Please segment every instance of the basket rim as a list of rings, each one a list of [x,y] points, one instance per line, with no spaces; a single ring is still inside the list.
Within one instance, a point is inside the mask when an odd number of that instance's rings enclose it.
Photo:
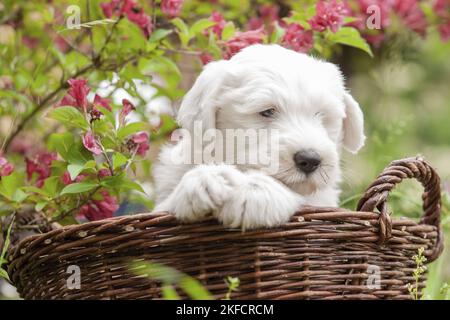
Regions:
[[[215,217],[209,217],[200,222],[186,224],[179,222],[173,214],[166,212],[154,212],[120,216],[74,225],[68,225],[40,234],[31,235],[23,239],[17,244],[9,249],[8,264],[17,259],[31,252],[33,248],[59,241],[71,242],[101,234],[109,234],[113,237],[121,236],[117,232],[128,233],[138,230],[145,230],[152,227],[165,228],[169,231],[175,228],[177,232],[186,234],[186,239],[195,236],[195,232],[201,230],[216,234],[217,240],[230,238],[230,234],[242,240],[263,240],[289,237],[301,232],[303,223],[308,221],[327,222],[341,222],[362,225],[368,228],[380,227],[380,213],[375,212],[355,211],[339,207],[303,206],[294,214],[288,222],[282,225],[269,228],[262,228],[243,231],[237,228],[225,228]],[[439,232],[438,227],[419,222],[407,217],[392,218],[392,227],[397,228],[414,227],[423,233],[432,232]],[[373,238],[371,242],[378,243],[379,239]],[[427,248],[433,251],[437,248]],[[202,241],[210,241],[208,238]],[[436,242],[435,246],[441,245]]]

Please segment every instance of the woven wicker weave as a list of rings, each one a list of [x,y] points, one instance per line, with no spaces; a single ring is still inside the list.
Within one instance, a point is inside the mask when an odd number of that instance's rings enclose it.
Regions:
[[[296,213],[288,224],[278,228],[243,232],[225,229],[212,219],[201,223],[181,226],[173,216],[165,213],[144,214],[114,218],[59,229],[26,238],[10,251],[8,273],[24,299],[148,299],[161,297],[160,286],[147,278],[138,277],[128,271],[131,260],[142,259],[165,264],[196,277],[218,298],[223,298],[227,290],[224,278],[228,276],[239,277],[241,283],[238,292],[233,293],[232,299],[410,299],[407,283],[415,283],[412,275],[415,265],[411,258],[423,246],[429,262],[437,258],[442,251],[443,243],[440,228],[440,197],[439,178],[433,169],[420,158],[411,158],[392,162],[368,189],[360,201],[356,212],[335,208],[307,207]],[[386,204],[389,191],[405,178],[417,178],[425,188],[423,196],[423,216],[419,224],[409,219],[391,219]],[[66,285],[68,265],[78,265],[81,269],[81,289],[69,290]],[[367,285],[367,280],[373,270],[380,269],[380,287]],[[426,275],[420,278],[419,288],[424,288]]]

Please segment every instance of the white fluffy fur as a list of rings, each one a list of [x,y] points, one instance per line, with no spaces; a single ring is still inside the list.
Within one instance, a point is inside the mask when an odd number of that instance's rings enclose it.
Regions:
[[[194,121],[201,120],[204,128],[229,129],[271,128],[279,130],[280,136],[279,171],[270,174],[255,166],[240,165],[236,166],[208,163],[197,165],[172,163],[174,153],[181,156],[183,140],[175,145],[165,146],[161,152],[159,162],[154,169],[157,195],[155,211],[168,211],[184,222],[198,221],[211,214],[215,216],[226,226],[246,229],[277,226],[286,222],[301,205],[334,206],[338,204],[340,173],[339,161],[341,146],[354,154],[364,145],[363,116],[358,104],[346,90],[341,72],[335,65],[274,45],[253,45],[243,50],[228,61],[211,62],[207,65],[183,100],[177,119],[182,128],[193,130]],[[322,158],[322,164],[319,169],[307,176],[295,168],[292,155],[303,149],[314,149]],[[273,106],[277,115],[272,119],[263,117],[258,113]]]

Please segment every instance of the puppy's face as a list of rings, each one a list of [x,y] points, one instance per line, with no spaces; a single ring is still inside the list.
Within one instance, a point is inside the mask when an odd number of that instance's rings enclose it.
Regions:
[[[185,98],[179,112],[178,121],[185,128],[192,129],[192,122],[201,120],[204,129],[216,128],[223,133],[223,143],[228,144],[226,133],[227,129],[266,130],[271,134],[267,138],[259,139],[259,143],[277,144],[277,168],[268,172],[266,163],[237,163],[242,168],[252,168],[265,170],[272,176],[301,194],[311,193],[328,185],[334,185],[340,177],[339,156],[341,145],[355,153],[362,145],[364,141],[362,113],[358,105],[345,90],[342,77],[336,66],[274,45],[255,45],[245,49],[228,61],[214,62],[207,66]],[[250,143],[246,143],[243,148],[237,148],[237,152],[253,153],[257,149]],[[266,148],[274,152],[273,148]]]

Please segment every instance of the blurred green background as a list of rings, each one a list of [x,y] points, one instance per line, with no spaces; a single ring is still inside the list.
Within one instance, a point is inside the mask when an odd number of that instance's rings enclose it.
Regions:
[[[344,66],[347,70],[348,86],[364,111],[367,140],[365,146],[358,155],[345,155],[343,163],[344,175],[342,202],[342,206],[354,209],[359,196],[388,163],[392,160],[420,154],[436,168],[441,178],[443,190],[442,223],[444,230],[446,247],[441,257],[430,265],[430,277],[425,298],[444,298],[445,293],[440,293],[440,289],[450,278],[450,231],[449,227],[450,153],[450,43],[442,43],[437,36],[431,35],[427,39],[399,38],[372,59],[353,51],[346,56]],[[413,181],[406,181],[392,192],[389,203],[395,216],[407,216],[417,218],[421,217],[421,185]]]

